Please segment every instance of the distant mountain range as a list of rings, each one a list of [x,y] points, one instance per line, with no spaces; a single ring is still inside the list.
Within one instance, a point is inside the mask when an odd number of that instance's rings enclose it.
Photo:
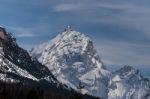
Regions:
[[[130,66],[125,66],[113,73],[108,70],[101,60],[95,48],[94,48],[92,40],[87,36],[80,32],[75,31],[70,27],[68,27],[54,39],[40,45],[34,48],[30,52],[30,54],[25,50],[19,47],[17,43],[15,38],[9,33],[7,33],[5,29],[1,27],[0,30],[0,80],[5,82],[20,83],[20,82],[25,84],[38,85],[43,88],[43,89],[62,94],[70,93],[73,92],[79,94],[79,93],[92,95],[96,97],[107,99],[150,99],[150,81],[142,76],[139,70],[135,69]],[[88,96],[84,97],[83,95],[83,99],[94,99],[94,97]]]
[[[42,64],[48,67],[48,68],[52,73],[58,80],[60,82],[67,85],[72,88],[78,91],[78,87],[81,83],[84,87],[81,92],[82,94],[87,93],[92,95],[101,97],[107,99],[145,99],[150,98],[150,84],[149,80],[144,78],[139,71],[130,66],[126,66],[117,71],[113,73],[107,70],[97,53],[93,45],[93,43],[91,39],[82,33],[76,31],[69,27],[65,29],[65,31],[61,33],[52,40],[46,43],[44,43],[32,49],[31,53],[32,57],[36,57]]]

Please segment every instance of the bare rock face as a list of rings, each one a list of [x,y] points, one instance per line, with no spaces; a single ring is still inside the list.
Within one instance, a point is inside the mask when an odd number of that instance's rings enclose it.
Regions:
[[[0,39],[6,39],[6,32],[4,28],[2,27],[0,27]]]

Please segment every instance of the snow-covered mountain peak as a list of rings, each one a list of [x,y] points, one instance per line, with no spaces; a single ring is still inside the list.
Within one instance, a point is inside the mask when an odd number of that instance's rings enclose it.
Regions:
[[[33,57],[36,57],[42,64],[46,65],[56,78],[61,82],[77,90],[78,90],[78,86],[80,82],[81,83],[85,86],[82,93],[88,93],[97,96],[104,97],[106,96],[107,84],[108,77],[110,73],[107,71],[95,49],[92,41],[89,37],[84,34],[80,32],[78,32],[70,28],[66,28],[64,32],[61,33],[52,40],[47,43],[45,43],[34,48],[31,53]]]
[[[63,47],[70,47],[71,48],[72,46],[72,49],[78,49],[75,51],[77,51],[81,52],[82,50],[82,52],[85,51],[88,46],[91,46],[87,44],[91,44],[90,43],[92,44],[92,42],[89,37],[88,37],[82,33],[80,32],[78,32],[72,29],[67,29],[69,28],[65,29],[65,31],[59,34],[55,39],[55,44],[56,42],[59,43],[60,46],[61,44],[65,46]],[[92,46],[94,45],[91,45]]]
[[[118,71],[122,72],[132,72],[137,71],[137,69],[129,65],[127,65],[125,66]]]
[[[64,62],[62,63],[67,63],[67,65],[73,65],[74,60],[75,61],[79,62],[82,61],[83,57],[79,57],[82,55],[83,56],[88,56],[88,58],[92,58],[90,60],[91,62],[85,64],[89,64],[93,66],[97,66],[97,67],[105,69],[105,67],[101,61],[95,49],[94,48],[93,43],[89,37],[80,32],[78,32],[74,30],[69,28],[70,29],[66,28],[64,32],[61,33],[52,40],[47,43],[44,43],[39,46],[34,48],[31,53],[32,53],[32,55],[38,58],[40,59],[38,60],[45,61],[46,61],[45,58],[41,57],[40,58],[38,57],[42,55],[40,54],[44,54],[41,56],[48,56],[59,57],[59,58],[63,56],[62,61]],[[70,60],[66,60],[66,58],[68,59]],[[57,55],[54,55],[55,54]]]
[[[130,66],[124,66],[124,67],[120,69],[111,75],[111,78],[109,82],[108,93],[108,99],[120,99],[121,96],[121,99],[150,99],[148,98],[149,96],[150,88],[150,84],[149,80],[143,77],[139,71],[139,70],[134,68]]]
[[[131,67],[133,66],[126,65],[128,66],[125,66],[117,71],[115,73],[123,77],[127,77],[135,75],[137,75],[141,76],[141,74],[138,69]]]

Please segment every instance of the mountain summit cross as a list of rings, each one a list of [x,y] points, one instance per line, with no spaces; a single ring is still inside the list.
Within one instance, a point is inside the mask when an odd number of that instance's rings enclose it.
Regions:
[[[65,31],[72,31],[73,30],[71,26],[68,25],[65,29]]]

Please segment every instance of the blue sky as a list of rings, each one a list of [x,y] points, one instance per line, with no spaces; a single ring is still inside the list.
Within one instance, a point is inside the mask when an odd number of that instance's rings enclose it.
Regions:
[[[145,68],[149,73],[150,63],[150,8],[149,3],[150,5],[150,0],[52,0],[0,0],[0,25],[5,26],[7,30],[11,32],[15,35],[20,46],[28,50],[34,46],[44,42],[48,41],[54,37],[59,33],[64,30],[65,26],[70,25],[76,30],[84,33],[89,36],[93,40],[97,50],[100,54],[101,58],[108,67],[115,68],[125,65],[131,65],[136,66],[139,68]]]

